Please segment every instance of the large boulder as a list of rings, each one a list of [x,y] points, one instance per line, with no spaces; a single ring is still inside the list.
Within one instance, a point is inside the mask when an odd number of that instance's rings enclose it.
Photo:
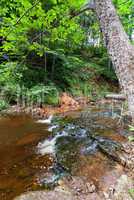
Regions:
[[[48,192],[44,191],[33,191],[25,193],[20,196],[15,198],[14,200],[74,200],[73,196],[72,195],[69,191],[61,189],[57,190],[51,191]]]

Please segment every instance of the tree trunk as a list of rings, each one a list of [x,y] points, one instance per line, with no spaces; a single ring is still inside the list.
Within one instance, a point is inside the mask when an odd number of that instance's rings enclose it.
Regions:
[[[94,0],[95,5],[95,9],[98,19],[100,23],[100,27],[103,35],[104,42],[110,56],[115,69],[116,74],[120,84],[121,90],[122,88],[124,92],[127,97],[128,101],[128,106],[130,113],[134,120],[134,47],[131,45],[127,35],[124,30],[119,18],[116,12],[114,5],[112,4],[112,0]]]

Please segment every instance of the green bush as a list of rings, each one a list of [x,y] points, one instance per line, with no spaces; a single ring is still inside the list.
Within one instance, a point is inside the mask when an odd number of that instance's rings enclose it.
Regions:
[[[0,111],[7,109],[9,105],[5,100],[0,99]]]
[[[27,90],[27,96],[30,100],[31,101],[34,103],[40,103],[44,104],[43,103],[56,105],[57,103],[58,105],[59,99],[59,93],[56,87],[54,86],[53,86],[37,85],[35,86],[34,86],[29,90]]]

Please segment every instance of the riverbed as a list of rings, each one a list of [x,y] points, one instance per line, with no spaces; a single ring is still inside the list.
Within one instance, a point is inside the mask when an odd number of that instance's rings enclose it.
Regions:
[[[11,200],[15,197],[27,191],[46,190],[53,190],[58,185],[60,180],[66,177],[85,177],[86,181],[92,181],[98,191],[99,190],[112,180],[113,173],[120,175],[122,174],[124,169],[99,149],[103,148],[104,142],[106,145],[106,149],[109,145],[115,149],[119,147],[121,143],[126,141],[127,135],[127,130],[125,122],[120,125],[119,110],[112,111],[108,108],[95,108],[95,107],[79,111],[64,113],[64,116],[55,116],[50,124],[43,123],[34,119],[30,116],[25,114],[18,114],[8,115],[0,118],[0,200]],[[85,122],[85,118],[90,119]],[[108,176],[111,172],[112,175]],[[118,168],[118,171],[114,170]],[[114,123],[118,121],[118,123]]]

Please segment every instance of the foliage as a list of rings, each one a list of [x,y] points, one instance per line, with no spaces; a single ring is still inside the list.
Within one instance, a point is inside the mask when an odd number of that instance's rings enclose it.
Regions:
[[[130,142],[134,142],[134,136],[132,135],[133,136],[129,136],[128,139]],[[130,125],[129,126],[129,130],[133,132],[134,130],[134,126]]]
[[[134,11],[133,13],[134,7],[134,1],[130,0],[125,1],[123,0],[114,0],[114,2],[116,6],[118,13],[123,24],[126,31],[127,32],[130,39],[132,42],[132,36],[134,28]]]
[[[7,109],[9,105],[5,100],[0,99],[0,111]]]
[[[19,97],[25,95],[24,101],[29,101],[30,98],[34,103],[38,99],[39,102],[46,103],[58,104],[59,92],[68,90],[74,95],[83,95],[88,96],[94,94],[94,88],[98,88],[94,80],[102,78],[109,81],[116,81],[114,70],[106,51],[102,44],[102,37],[99,29],[99,25],[96,17],[94,13],[90,11],[87,11],[75,17],[75,13],[79,12],[81,8],[85,3],[85,0],[51,0],[47,1],[41,0],[15,0],[1,0],[0,15],[0,63],[0,91],[8,103],[16,103]],[[114,2],[128,35],[131,37],[133,28],[133,13],[132,9],[134,4],[129,0],[122,6],[123,0],[114,0]],[[105,87],[102,83],[102,87],[100,87],[103,91],[107,90],[107,86]],[[40,99],[41,95],[45,95],[45,99]]]
[[[128,191],[132,198],[134,198],[134,188],[130,189],[128,190],[130,191]]]
[[[130,131],[134,131],[134,126],[130,125],[129,124],[129,129]]]
[[[130,142],[134,142],[134,136],[129,136],[128,139]]]
[[[59,93],[57,89],[55,88],[57,87],[51,86],[37,85],[33,87],[28,91],[27,90],[27,95],[30,100],[31,101],[37,103],[37,102],[43,104],[41,103],[46,103],[54,105],[58,104],[59,100]]]
[[[86,62],[90,61],[90,67],[94,68],[96,71],[96,75],[101,76],[106,79],[114,81],[118,80],[117,79],[115,72],[110,59],[105,48],[101,45],[99,47],[97,46],[91,46],[86,49],[86,56],[84,53],[83,57],[88,61]]]

